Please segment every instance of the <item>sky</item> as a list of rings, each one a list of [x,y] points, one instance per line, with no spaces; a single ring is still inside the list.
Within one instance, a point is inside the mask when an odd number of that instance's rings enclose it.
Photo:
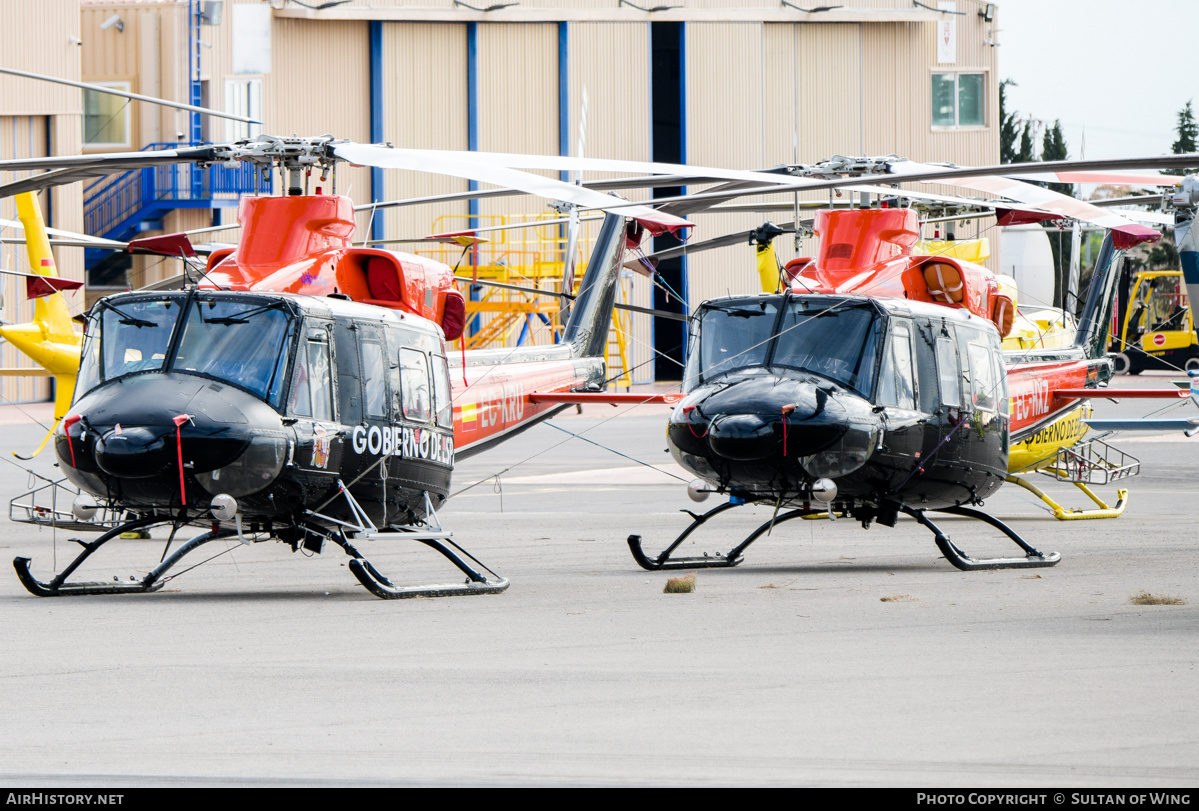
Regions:
[[[1177,112],[1192,98],[1199,117],[1199,0],[998,0],[999,79],[1013,79],[1018,86],[1008,88],[1007,108],[1051,124],[1060,118],[1071,158],[1145,157],[1168,153],[1176,136]]]

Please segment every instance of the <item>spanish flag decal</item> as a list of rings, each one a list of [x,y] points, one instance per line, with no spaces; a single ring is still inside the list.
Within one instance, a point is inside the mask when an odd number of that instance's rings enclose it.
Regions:
[[[463,431],[468,431],[475,430],[478,424],[477,404],[473,403],[468,403],[461,406],[460,417],[461,426]]]

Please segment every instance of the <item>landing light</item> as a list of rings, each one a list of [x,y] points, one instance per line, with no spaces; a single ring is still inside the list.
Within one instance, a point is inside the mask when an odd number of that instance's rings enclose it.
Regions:
[[[80,521],[89,521],[93,519],[98,508],[97,502],[90,494],[82,493],[74,499],[71,507],[73,516]]]
[[[695,479],[687,485],[687,494],[690,499],[695,502],[703,502],[709,497],[710,493],[709,486],[707,482],[701,479]]]
[[[211,513],[215,519],[222,522],[232,520],[236,515],[238,511],[238,504],[235,498],[227,494],[220,494],[213,497],[210,506]]]
[[[813,482],[811,489],[812,498],[823,503],[830,503],[836,498],[838,490],[836,483],[830,479],[826,478],[821,478]]]

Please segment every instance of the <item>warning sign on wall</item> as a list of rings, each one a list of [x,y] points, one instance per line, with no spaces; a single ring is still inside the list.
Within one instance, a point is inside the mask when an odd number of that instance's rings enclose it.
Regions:
[[[950,14],[943,14],[936,24],[937,48],[937,64],[951,64],[956,63],[956,15]],[[941,0],[936,4],[939,10],[952,12],[956,11],[956,2],[949,0]]]

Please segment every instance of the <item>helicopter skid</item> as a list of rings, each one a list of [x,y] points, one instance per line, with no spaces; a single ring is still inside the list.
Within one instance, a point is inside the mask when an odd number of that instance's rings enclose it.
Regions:
[[[735,566],[742,562],[744,550],[764,533],[768,533],[773,527],[783,522],[812,515],[819,511],[808,509],[795,509],[775,516],[760,526],[738,545],[727,553],[718,553],[712,555],[672,558],[671,554],[683,543],[692,532],[716,515],[738,505],[730,501],[698,516],[689,510],[682,510],[693,518],[693,522],[680,534],[676,540],[655,558],[648,558],[642,548],[641,535],[630,535],[627,540],[634,559],[641,568],[651,571],[673,569],[724,568]]]
[[[123,533],[140,530],[158,524],[171,523],[158,516],[148,516],[121,524],[91,542],[75,541],[85,548],[66,568],[48,583],[36,579],[31,572],[31,559],[26,557],[16,557],[13,563],[19,580],[31,594],[42,597],[144,593],[159,591],[172,578],[163,576],[185,556],[199,547],[211,541],[236,534],[233,530],[220,529],[203,533],[180,546],[175,553],[165,558],[145,578],[122,581],[114,577],[112,582],[102,581],[70,583],[66,582],[79,566],[100,547]]]
[[[1061,559],[1059,552],[1043,553],[1028,544],[1012,529],[1001,521],[983,512],[967,507],[951,507],[938,511],[980,520],[1000,530],[1027,553],[1025,557],[977,559],[971,557],[954,544],[946,534],[928,519],[925,510],[914,510],[905,506],[900,509],[934,533],[936,544],[950,564],[963,571],[989,570],[1015,568],[1038,568],[1055,566]]]
[[[339,545],[353,558],[348,565],[349,569],[367,590],[381,599],[399,599],[423,597],[437,597],[497,594],[506,590],[510,584],[508,580],[497,575],[451,541],[445,533],[411,533],[399,530],[368,533],[372,539],[387,537],[418,541],[439,552],[467,576],[466,582],[459,584],[438,584],[419,586],[398,586],[378,571],[344,536],[329,534],[329,538]],[[494,579],[487,577],[465,560],[464,556],[492,574]]]
[[[1016,475],[1008,475],[1004,480],[1019,486],[1034,494],[1049,506],[1056,519],[1063,520],[1076,520],[1114,518],[1122,515],[1127,504],[1128,490],[1124,489],[1117,489],[1117,501],[1114,506],[1110,506],[1088,487],[1086,483],[1079,481],[1071,482],[1098,506],[1094,508],[1069,508],[1064,506],[1027,480]]]
[[[634,559],[641,568],[651,571],[674,569],[724,568],[736,566],[743,561],[743,553],[750,544],[779,524],[798,518],[812,518],[824,516],[828,513],[815,509],[794,509],[774,516],[756,529],[740,544],[728,552],[709,555],[673,558],[672,554],[696,529],[715,516],[737,505],[730,501],[700,515],[683,510],[694,519],[678,538],[655,558],[648,557],[643,550],[641,535],[629,535],[628,543]],[[958,569],[965,571],[1012,568],[1034,568],[1055,566],[1061,559],[1060,553],[1043,553],[1026,543],[1015,531],[999,520],[981,511],[966,507],[950,507],[937,511],[967,517],[985,522],[1001,531],[1026,552],[1026,557],[976,559],[971,557],[954,544],[947,535],[927,517],[927,511],[900,506],[899,509],[932,531],[937,545],[947,560]]]

